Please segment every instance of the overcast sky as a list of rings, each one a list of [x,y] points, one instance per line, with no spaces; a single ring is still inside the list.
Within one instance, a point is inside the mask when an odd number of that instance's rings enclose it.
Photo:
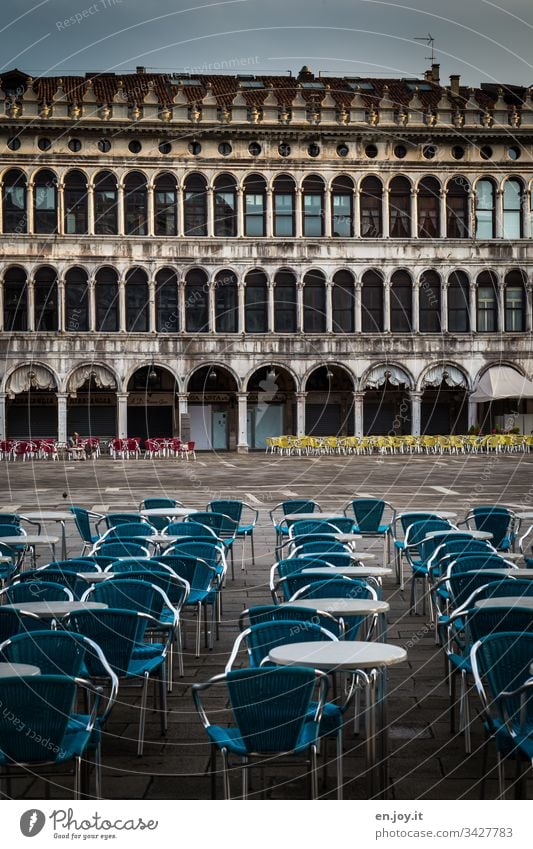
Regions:
[[[19,68],[34,75],[109,70],[123,73],[141,64],[148,70],[251,73],[297,72],[304,63],[314,71],[348,75],[418,76],[429,66],[429,47],[414,37],[434,36],[436,60],[441,63],[441,79],[458,72],[465,84],[493,81],[533,85],[533,1],[527,0],[407,0],[403,3],[392,0],[209,0],[92,0],[2,0],[0,29],[2,69]]]

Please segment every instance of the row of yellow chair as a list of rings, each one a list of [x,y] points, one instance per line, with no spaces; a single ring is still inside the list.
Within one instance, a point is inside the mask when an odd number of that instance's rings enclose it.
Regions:
[[[266,452],[283,456],[306,456],[359,454],[448,454],[525,452],[533,449],[533,435],[524,436],[517,434],[492,434],[484,436],[466,435],[454,435],[444,436],[422,435],[342,437],[329,436],[325,437],[305,436],[297,437],[288,435],[266,438]]]

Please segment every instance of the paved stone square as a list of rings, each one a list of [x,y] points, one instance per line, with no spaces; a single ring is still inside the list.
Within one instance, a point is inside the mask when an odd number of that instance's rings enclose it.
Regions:
[[[246,558],[246,570],[241,570],[241,545],[237,543],[235,555],[236,578],[229,578],[224,593],[224,616],[219,640],[211,653],[203,648],[200,659],[193,656],[192,622],[186,623],[189,636],[184,679],[175,677],[170,706],[168,737],[160,737],[157,713],[150,713],[147,720],[145,754],[136,758],[137,704],[135,692],[123,691],[114,709],[103,744],[105,798],[169,799],[209,798],[208,743],[191,701],[191,684],[222,672],[237,631],[239,611],[252,604],[269,603],[268,577],[274,560],[274,535],[267,511],[280,501],[299,496],[316,499],[325,510],[337,510],[351,497],[368,495],[385,497],[398,509],[443,508],[457,511],[461,520],[473,504],[499,502],[517,509],[533,509],[533,459],[530,455],[422,456],[279,458],[262,454],[200,454],[196,462],[169,460],[58,462],[3,463],[0,468],[3,511],[64,508],[65,504],[77,504],[97,510],[136,508],[144,496],[166,494],[194,507],[203,507],[213,497],[238,497],[251,503],[261,511],[256,534],[256,565]],[[387,639],[408,649],[408,662],[391,670],[389,680],[388,717],[390,725],[390,796],[394,799],[452,799],[480,797],[482,732],[480,720],[473,723],[473,755],[465,757],[462,736],[450,736],[447,691],[442,653],[435,645],[426,617],[407,615],[409,586],[401,593],[393,578],[384,581],[384,597],[391,605]],[[345,729],[345,798],[364,799],[367,791],[362,741],[353,735],[351,723]],[[298,767],[265,769],[266,799],[303,798],[307,790]],[[71,778],[52,777],[46,785],[38,778],[15,780],[12,792],[18,798],[64,797],[71,788]],[[76,555],[82,549],[73,523],[69,524],[69,555]],[[382,543],[363,541],[363,547],[375,551],[377,564],[382,562]],[[494,771],[487,782],[486,794],[494,799],[497,789]],[[253,777],[252,788],[258,795],[263,782]],[[240,791],[237,773],[232,784],[234,795]],[[334,765],[329,766],[329,788],[333,786]],[[494,753],[489,752],[489,767],[495,766]],[[46,553],[41,550],[39,562],[46,563]],[[51,524],[47,529],[51,534],[58,529]],[[475,693],[470,704],[478,708]],[[223,711],[223,702],[213,704]]]

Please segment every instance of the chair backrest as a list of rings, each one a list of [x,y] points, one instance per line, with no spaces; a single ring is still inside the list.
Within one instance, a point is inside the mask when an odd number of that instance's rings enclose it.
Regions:
[[[175,554],[179,556],[184,555],[201,559],[215,566],[221,559],[223,552],[221,548],[221,543],[212,542],[206,539],[202,542],[192,541],[183,542],[175,544],[166,549],[166,555]]]
[[[119,572],[113,573],[113,577],[110,581],[121,583],[122,581],[135,580],[149,582],[163,591],[175,610],[180,611],[182,606],[187,600],[190,591],[190,587],[187,581],[168,570],[164,566],[160,566],[160,571],[145,571]]]
[[[405,545],[409,546],[413,545],[417,546],[430,534],[434,532],[446,530],[451,527],[449,521],[439,518],[426,520],[426,519],[413,521],[406,529],[405,538]],[[439,538],[434,538],[432,547],[433,551],[439,544]]]
[[[141,509],[158,509],[168,507],[174,507],[181,506],[181,502],[171,498],[161,497],[149,497],[144,499],[141,503]]]
[[[0,658],[1,662],[22,663],[38,666],[42,675],[63,675],[74,677],[82,674],[85,655],[87,647],[82,636],[62,629],[60,630],[37,630],[30,633],[21,633],[12,637],[0,645]]]
[[[514,516],[507,508],[496,506],[481,506],[473,509],[472,513],[476,530],[491,532],[493,536],[491,541],[495,548],[499,549],[503,547],[508,548],[511,539],[514,522]]]
[[[21,572],[18,576],[18,580],[25,583],[29,583],[37,581],[44,581],[52,583],[56,583],[67,588],[72,594],[75,600],[78,600],[86,589],[87,585],[85,581],[77,575],[77,571],[86,571],[81,569],[74,571],[68,569],[64,570],[55,566],[55,564],[51,564],[46,567],[28,572]]]
[[[73,612],[69,616],[67,622],[69,629],[85,636],[94,641],[101,649],[110,667],[117,676],[122,677],[128,672],[133,652],[143,637],[147,621],[137,612],[128,610],[112,608]],[[108,673],[97,656],[87,654],[86,662],[90,677],[107,677]]]
[[[219,538],[227,539],[229,537],[234,536],[238,527],[238,523],[230,517],[223,514],[211,511],[207,511],[203,512],[199,512],[192,514],[186,518],[185,523],[197,524],[211,528]]]
[[[26,536],[26,531],[19,525],[9,522],[4,523],[2,520],[2,516],[0,513],[0,536]]]
[[[343,634],[343,630],[340,625],[339,620],[328,613],[320,612],[306,607],[275,605],[268,605],[254,606],[242,612],[239,617],[239,630],[243,632],[247,628],[264,622],[292,620],[301,623],[317,624],[329,631],[339,639]]]
[[[86,542],[92,543],[93,537],[93,533],[90,522],[90,513],[86,509],[75,506],[70,506],[69,509],[74,515],[75,519],[75,523],[82,539]]]
[[[315,623],[295,619],[267,621],[254,625],[242,632],[236,640],[226,667],[226,671],[232,668],[234,662],[243,643],[247,647],[249,667],[260,667],[268,658],[269,652],[276,647],[305,641],[314,642],[336,640],[337,636]]]
[[[349,552],[319,552],[309,555],[305,555],[296,559],[303,561],[314,561],[308,563],[304,568],[310,568],[328,566],[339,568],[353,566],[357,563]]]
[[[124,578],[118,581],[110,580],[94,585],[87,591],[84,597],[91,601],[107,604],[109,608],[129,610],[148,614],[158,620],[165,604],[164,592],[157,585],[150,582],[131,578]]]
[[[124,524],[139,523],[144,523],[145,521],[141,515],[137,513],[122,513],[109,513],[104,516],[104,521],[108,529]]]
[[[209,527],[203,524],[184,521],[182,522],[173,522],[168,525],[166,529],[166,532],[174,536],[184,537],[182,538],[194,537],[200,539],[206,538],[209,539],[218,539],[217,534]]]
[[[511,569],[513,568],[513,564],[505,562],[504,558],[495,553],[483,554],[473,554],[457,555],[448,568],[453,567],[455,575],[460,571],[465,572],[470,572],[478,570]]]
[[[441,519],[436,513],[416,511],[417,512],[406,512],[398,515],[394,524],[396,530],[398,522],[405,536],[408,527],[414,523],[420,521],[428,521],[437,519]]]
[[[149,556],[149,550],[140,543],[128,540],[123,540],[112,542],[103,542],[94,547],[97,554],[97,556],[115,559],[122,557],[145,557]]]
[[[330,533],[328,534],[335,534],[340,532],[336,524],[325,520],[303,520],[301,521],[295,521],[291,522],[289,531],[291,538],[295,539],[306,535]]]
[[[155,571],[159,571],[160,567],[159,558],[140,558],[132,557],[114,560],[109,565],[105,567],[105,572],[116,574],[124,574],[137,571],[149,573]]]
[[[2,525],[9,525],[20,526],[20,515],[12,513],[0,513],[0,521]]]
[[[503,593],[513,594],[513,590],[509,585],[515,583],[514,579],[501,578],[497,573],[485,572],[465,572],[455,571],[453,566],[446,580],[446,586],[450,595],[450,608],[455,609],[460,608],[467,603],[472,604],[473,600],[484,597],[484,593],[490,587],[492,592],[496,596],[500,587],[504,588]]]
[[[295,513],[308,513],[319,512],[320,508],[317,502],[307,499],[294,499],[281,502],[280,506],[284,515]]]
[[[88,558],[73,558],[65,560],[54,561],[39,567],[38,572],[45,571],[49,569],[60,569],[61,571],[73,573],[84,572],[97,572],[101,571],[100,567],[95,562]],[[45,579],[43,575],[43,580]]]
[[[316,681],[314,670],[300,667],[282,668],[271,667],[262,669],[246,669],[232,670],[226,674],[226,679],[230,703],[239,732],[247,751],[252,752],[289,752],[295,749],[299,743],[302,730],[310,709]]]
[[[0,711],[0,748],[5,758],[16,763],[38,763],[54,760],[53,753],[60,753],[64,747],[63,742],[69,719],[72,712],[77,689],[76,681],[70,677],[58,675],[40,675],[0,678],[0,700],[3,705],[9,705],[10,710]],[[16,715],[16,723],[13,722],[12,714]],[[31,734],[27,733],[30,728]]]
[[[21,582],[13,583],[0,592],[0,597],[3,604],[15,604],[27,602],[40,602],[73,601],[73,594],[68,588],[56,582],[49,582],[43,579],[42,581]]]
[[[208,592],[217,574],[215,568],[200,558],[193,557],[189,557],[185,555],[165,555],[159,558],[159,563],[170,567],[175,574],[187,581],[192,591]]]
[[[381,524],[385,508],[385,503],[383,499],[367,498],[360,498],[351,501],[351,505],[358,528],[361,533],[376,533]]]
[[[236,522],[239,523],[241,519],[243,507],[243,502],[235,499],[227,499],[225,500],[213,500],[208,503],[207,510],[228,516]]]
[[[319,539],[309,541],[297,546],[292,553],[299,556],[302,555],[317,553],[321,555],[325,555],[329,553],[345,553],[349,551],[346,545],[340,541],[333,539],[325,541]]]
[[[27,631],[40,630],[47,627],[36,615],[25,615],[16,611],[0,606],[0,643],[17,634]]]
[[[474,644],[471,653],[472,666],[476,687],[481,696],[486,708],[495,708],[501,714],[503,705],[497,698],[503,692],[516,690],[531,678],[531,660],[533,656],[533,633],[519,634],[515,632],[503,632],[486,636]],[[521,701],[518,696],[506,699],[506,707],[509,714],[517,714],[521,707]],[[531,697],[526,701],[527,709],[527,718],[531,719],[532,711]]]
[[[502,632],[533,633],[533,612],[531,608],[520,607],[519,601],[508,607],[483,608],[470,610],[467,615],[467,626],[473,643],[490,634]]]
[[[148,538],[156,533],[156,529],[149,522],[128,522],[111,527],[103,539],[107,542],[121,539],[125,540],[129,539],[134,541],[137,538]]]

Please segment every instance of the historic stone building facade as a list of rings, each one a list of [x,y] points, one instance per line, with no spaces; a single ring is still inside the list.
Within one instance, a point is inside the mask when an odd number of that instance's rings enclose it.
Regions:
[[[316,433],[463,432],[484,417],[513,412],[515,423],[529,431],[533,424],[533,402],[515,400],[481,408],[468,399],[486,369],[504,366],[531,377],[533,122],[531,91],[519,86],[464,88],[456,76],[444,87],[435,64],[422,81],[317,77],[305,67],[297,77],[155,75],[138,68],[136,74],[32,79],[18,70],[1,75],[0,345],[1,349],[0,436],[56,436],[63,441],[71,431],[102,436],[191,434],[201,448],[261,448],[266,435]]]

